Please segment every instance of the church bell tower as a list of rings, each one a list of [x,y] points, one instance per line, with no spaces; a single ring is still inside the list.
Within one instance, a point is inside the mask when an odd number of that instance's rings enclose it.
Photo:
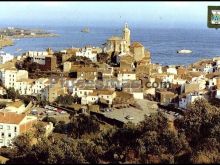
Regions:
[[[130,28],[129,30],[128,25],[129,24],[125,23],[125,26],[123,30],[123,39],[126,40],[127,44],[127,47],[129,47],[131,42],[130,39]]]

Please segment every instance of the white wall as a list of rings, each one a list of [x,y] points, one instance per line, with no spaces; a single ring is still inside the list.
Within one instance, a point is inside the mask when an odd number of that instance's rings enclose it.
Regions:
[[[4,63],[13,59],[14,57],[14,56],[8,53],[0,52],[0,64],[4,64]]]
[[[177,72],[176,68],[168,68],[167,71],[168,72],[166,73],[177,74]]]
[[[135,99],[144,99],[144,95],[143,92],[134,92],[132,93],[134,98]]]
[[[220,90],[218,88],[216,91],[216,96],[215,97],[219,99],[220,99]]]
[[[0,123],[0,147],[5,146],[9,146],[9,143],[10,145],[12,139],[18,135],[19,135],[19,126],[15,124],[10,124]],[[11,134],[11,137],[9,137],[9,134]],[[15,130],[15,126],[16,128],[16,133]],[[4,136],[1,135],[5,134],[4,135]]]
[[[118,79],[119,81],[130,80],[136,80],[136,74],[134,73],[119,73],[118,75]]]
[[[26,53],[28,56],[32,58],[32,61],[42,65],[45,65],[45,58],[48,54],[48,52],[46,51],[41,51],[43,52],[37,51],[30,51]]]
[[[96,62],[97,62],[97,53],[93,53],[92,50],[93,52],[93,48],[84,48],[80,50],[81,51],[76,52],[76,56],[80,56],[89,58],[91,61]]]

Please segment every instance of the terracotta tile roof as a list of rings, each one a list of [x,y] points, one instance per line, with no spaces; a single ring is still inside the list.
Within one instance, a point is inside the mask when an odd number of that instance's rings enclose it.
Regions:
[[[0,123],[11,124],[18,124],[24,119],[26,115],[24,114],[17,114],[13,112],[7,112],[3,113],[5,112],[0,112]]]

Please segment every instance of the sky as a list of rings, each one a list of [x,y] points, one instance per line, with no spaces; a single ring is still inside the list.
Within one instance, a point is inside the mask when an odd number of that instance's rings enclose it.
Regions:
[[[220,6],[220,2],[212,1],[203,2],[183,1],[152,2],[121,2],[101,2],[95,1],[91,2],[69,1],[64,2],[54,1],[46,1],[30,2],[26,1],[14,2],[4,2],[0,1],[0,25],[3,26],[17,25],[50,26],[95,26],[99,27],[106,26],[113,26],[117,27],[120,26],[126,22],[133,27],[166,28],[207,28],[207,6]]]

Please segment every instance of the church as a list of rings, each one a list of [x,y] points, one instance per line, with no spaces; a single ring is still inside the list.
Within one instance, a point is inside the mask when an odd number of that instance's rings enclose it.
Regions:
[[[108,39],[106,44],[105,45],[104,51],[110,55],[114,54],[114,56],[116,55],[119,61],[123,62],[128,63],[127,61],[128,57],[130,59],[128,61],[138,62],[136,63],[139,64],[146,64],[144,65],[151,63],[150,51],[144,48],[144,47],[141,43],[137,42],[135,42],[131,43],[131,33],[127,23],[126,23],[122,31],[122,36],[113,36]],[[129,66],[131,63],[129,62]]]
[[[105,51],[107,53],[112,54],[110,53],[114,52],[118,54],[124,54],[128,52],[129,52],[130,40],[130,31],[128,27],[128,25],[126,22],[124,29],[123,28],[123,33],[122,37],[120,36],[113,36],[108,39],[106,44]]]

